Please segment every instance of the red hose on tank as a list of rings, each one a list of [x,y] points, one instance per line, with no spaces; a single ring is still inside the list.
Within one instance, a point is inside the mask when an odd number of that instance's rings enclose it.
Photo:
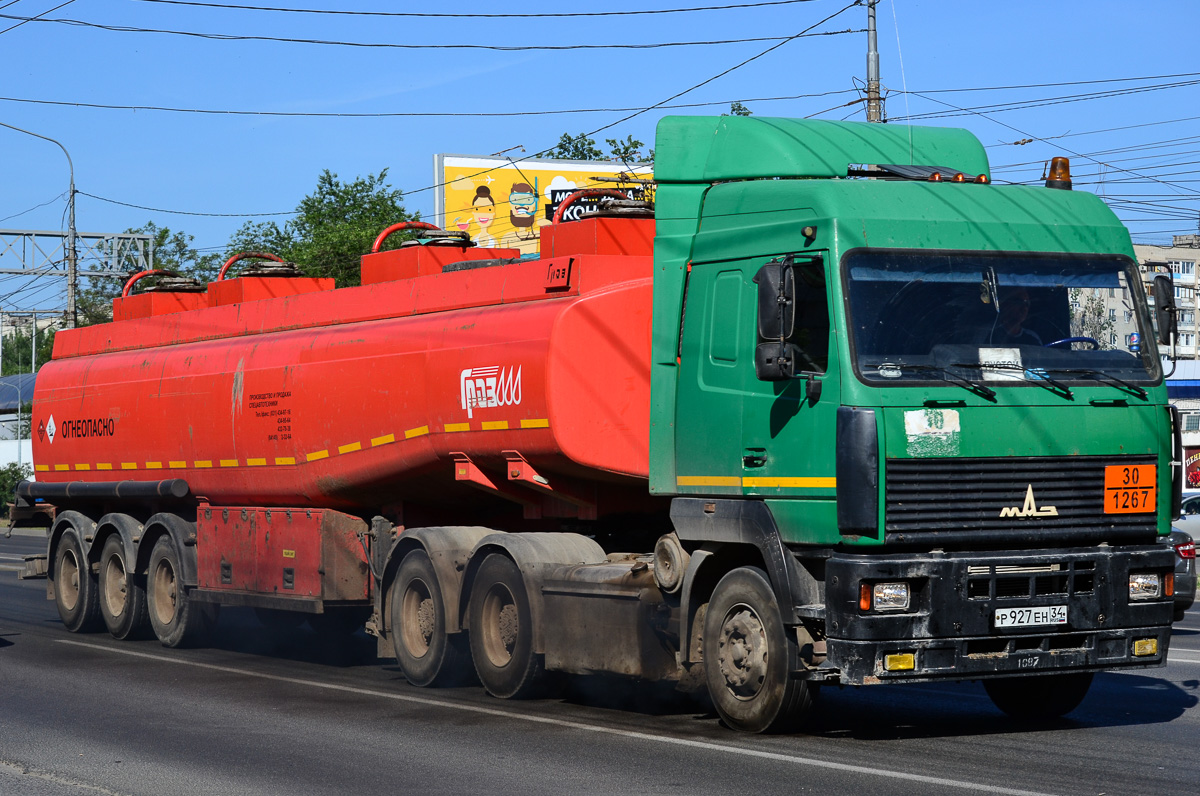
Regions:
[[[416,221],[407,221],[394,224],[383,230],[375,240],[371,250],[372,253],[378,253],[386,238],[395,232],[407,229],[420,229],[441,230],[437,226],[426,222]]]
[[[125,284],[122,293],[122,298],[128,297],[135,283],[144,278],[152,276],[169,276],[178,277],[179,275],[174,271],[163,269],[153,269],[139,272],[131,277]]]
[[[256,252],[241,252],[233,256],[226,261],[220,270],[215,281],[220,281],[224,280],[228,271],[232,265],[240,260],[252,258],[266,259],[281,263],[285,262],[283,259],[276,255],[270,253]]]

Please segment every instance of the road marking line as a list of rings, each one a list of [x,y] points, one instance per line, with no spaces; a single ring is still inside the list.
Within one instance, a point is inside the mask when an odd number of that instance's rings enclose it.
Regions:
[[[1193,658],[1191,657],[1184,657],[1168,653],[1167,660],[1170,663],[1181,663],[1200,664],[1200,657]]]
[[[24,564],[0,564],[0,571],[5,571],[20,572],[24,571]]]
[[[90,643],[59,639],[55,642],[99,651],[286,683],[443,708],[525,722],[599,733],[635,740],[646,741],[814,767],[953,788],[1014,796],[1050,796],[1044,793],[952,779],[867,767],[717,743],[607,727],[577,721],[523,714],[469,704],[270,674],[229,666],[176,659],[162,655],[119,649]]]

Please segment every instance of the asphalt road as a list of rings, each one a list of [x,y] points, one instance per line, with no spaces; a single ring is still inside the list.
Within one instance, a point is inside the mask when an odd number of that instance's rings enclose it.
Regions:
[[[1176,627],[1168,666],[1140,674],[1100,674],[1080,709],[1051,726],[1033,729],[1014,723],[995,710],[979,685],[972,683],[825,689],[808,732],[786,737],[735,735],[694,703],[616,683],[575,679],[556,697],[517,703],[488,698],[479,687],[433,690],[409,687],[391,661],[374,659],[374,640],[360,633],[347,644],[333,646],[307,630],[265,631],[248,612],[225,611],[214,647],[192,650],[166,650],[154,641],[118,642],[105,634],[76,635],[65,632],[41,581],[17,581],[20,556],[41,550],[42,539],[0,535],[0,794],[77,795],[440,793],[515,794],[882,794],[1200,794],[1196,757],[1200,742],[1200,606]]]

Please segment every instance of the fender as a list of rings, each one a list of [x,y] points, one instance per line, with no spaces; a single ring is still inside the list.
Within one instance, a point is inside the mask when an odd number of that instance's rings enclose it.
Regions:
[[[404,556],[416,549],[424,549],[432,562],[444,602],[446,629],[449,634],[462,631],[460,601],[464,595],[462,587],[465,569],[472,552],[481,540],[501,533],[492,529],[475,526],[446,526],[406,529],[396,537],[387,553],[383,570],[381,588],[376,590],[380,600],[378,607],[381,616],[386,616],[387,592]],[[384,637],[390,632],[390,626],[385,622]]]
[[[670,516],[681,541],[701,546],[703,550],[694,551],[681,591],[681,660],[690,660],[690,646],[683,639],[688,636],[698,605],[692,594],[694,585],[703,575],[714,582],[725,572],[714,573],[712,568],[719,565],[722,557],[719,553],[721,545],[746,545],[756,549],[770,581],[785,624],[789,627],[799,625],[805,619],[823,618],[823,584],[798,562],[795,557],[783,544],[770,508],[760,499],[674,498]]]
[[[118,534],[121,539],[126,562],[132,562],[136,567],[138,545],[145,527],[130,515],[119,513],[111,513],[103,516],[96,524],[95,539],[100,540],[108,535],[107,529],[111,528]],[[93,545],[88,555],[89,561],[98,562],[101,545]]]
[[[55,600],[54,587],[55,574],[54,569],[56,549],[63,535],[69,532],[75,534],[79,540],[85,559],[91,561],[91,549],[97,524],[93,519],[77,511],[62,511],[57,515],[49,536],[47,548],[47,576],[46,591],[48,600]]]
[[[594,540],[575,533],[495,533],[482,538],[473,550],[464,576],[460,602],[460,622],[462,627],[468,630],[465,613],[476,572],[484,559],[491,553],[503,553],[515,562],[521,572],[530,604],[534,653],[545,653],[542,625],[544,610],[541,584],[562,566],[600,563],[608,560],[605,552]]]
[[[149,560],[155,542],[161,534],[160,529],[171,537],[180,553],[181,575],[185,587],[194,588],[198,583],[198,566],[196,550],[196,524],[171,513],[163,512],[152,515],[144,524],[145,530],[138,545],[137,556],[137,573],[148,574]]]

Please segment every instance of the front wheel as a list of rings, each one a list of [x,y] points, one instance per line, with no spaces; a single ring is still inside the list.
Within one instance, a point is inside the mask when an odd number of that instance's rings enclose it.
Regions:
[[[499,698],[522,698],[537,690],[544,672],[542,656],[534,653],[532,618],[528,597],[520,570],[512,560],[501,554],[491,554],[483,561],[474,580],[469,606],[471,655],[480,680],[489,693]]]
[[[415,550],[404,556],[390,591],[391,637],[396,658],[407,680],[415,686],[445,685],[460,682],[468,668],[470,653],[462,633],[447,635],[446,609],[439,582],[428,554],[423,550]]]
[[[150,555],[147,593],[150,622],[156,636],[164,646],[171,648],[200,643],[205,640],[215,624],[217,615],[215,607],[190,599],[184,586],[181,559],[175,544],[169,536],[163,535],[155,544]]]
[[[1093,679],[1093,673],[1087,672],[984,680],[984,688],[996,707],[1014,718],[1024,720],[1047,720],[1065,715],[1078,707],[1086,695]]]
[[[742,567],[727,573],[716,586],[704,620],[703,654],[705,675],[711,699],[722,720],[733,729],[749,732],[779,732],[794,729],[811,708],[816,687],[805,680],[794,678],[791,673],[800,667],[797,644],[787,633],[772,589],[765,573],[758,568]]]

